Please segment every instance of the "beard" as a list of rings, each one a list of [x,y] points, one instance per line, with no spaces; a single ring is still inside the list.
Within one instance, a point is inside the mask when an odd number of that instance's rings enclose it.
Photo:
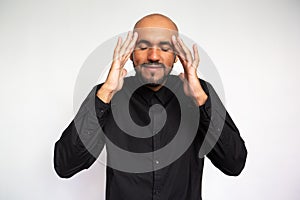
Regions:
[[[161,63],[144,63],[139,66],[139,70],[134,64],[134,68],[136,72],[136,75],[138,78],[143,84],[144,85],[151,87],[156,87],[165,83],[171,72],[172,66],[168,72],[167,69],[165,65]],[[146,67],[150,67],[149,66],[153,67],[157,67],[163,69],[164,72],[163,76],[158,79],[155,77],[157,76],[155,72],[150,72],[150,77],[145,77],[142,72],[142,68]]]

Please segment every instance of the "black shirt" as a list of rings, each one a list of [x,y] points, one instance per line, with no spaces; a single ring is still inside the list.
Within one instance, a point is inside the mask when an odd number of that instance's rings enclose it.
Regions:
[[[111,103],[105,105],[95,94],[101,85],[96,86],[84,102],[75,118],[65,130],[55,145],[55,152],[54,163],[55,169],[59,176],[67,178],[72,176],[78,172],[91,166],[106,144],[107,156],[107,162],[106,200],[165,200],[169,199],[176,200],[201,200],[201,184],[204,161],[204,154],[208,157],[216,167],[226,174],[235,176],[239,174],[244,167],[247,154],[247,150],[237,128],[228,114],[217,95],[209,83],[200,80],[201,85],[209,97],[204,106],[196,107],[191,99],[185,96],[182,87],[182,82],[175,76],[170,76],[164,86],[156,92],[151,90],[145,86],[135,88],[138,83],[136,77],[125,78],[123,88],[114,97]],[[136,129],[132,123],[144,128],[133,134],[127,134],[131,130]],[[133,155],[142,155],[135,159]],[[161,105],[154,107],[155,103]]]

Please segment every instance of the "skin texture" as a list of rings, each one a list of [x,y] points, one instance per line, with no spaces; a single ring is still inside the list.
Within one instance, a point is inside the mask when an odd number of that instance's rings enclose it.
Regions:
[[[154,91],[158,91],[163,85],[172,69],[174,63],[179,59],[185,72],[179,75],[180,79],[183,81],[184,91],[186,95],[194,99],[196,105],[200,106],[204,104],[208,97],[201,86],[197,76],[197,68],[200,61],[197,46],[193,44],[193,56],[191,52],[178,35],[178,29],[176,25],[172,20],[165,16],[160,14],[152,14],[144,17],[135,24],[133,32],[129,32],[124,42],[122,42],[122,38],[119,38],[114,51],[113,60],[108,76],[102,87],[98,90],[97,95],[103,102],[108,103],[110,102],[115,93],[122,89],[124,78],[127,72],[124,68],[125,64],[130,57],[136,70],[136,74],[146,85],[148,87]]]
[[[177,58],[175,53],[173,49],[172,39],[172,35],[177,34],[177,32],[172,30],[159,28],[136,28],[134,31],[138,33],[138,37],[135,49],[132,54],[131,57],[136,73],[140,80],[150,88],[155,91],[159,90],[165,82],[173,67],[174,62],[176,62]]]
[[[161,50],[172,46],[172,35],[178,35],[178,29],[176,25],[172,20],[165,16],[158,14],[152,14],[142,18],[136,23],[134,27],[134,31],[138,33],[137,48],[133,53],[130,59],[132,60],[134,66],[136,71],[136,75],[150,88],[155,91],[159,90],[165,82],[173,67],[173,63],[177,61],[177,57],[174,52],[165,52]],[[139,50],[138,51],[139,47],[147,48],[147,50]],[[161,43],[169,43],[169,45],[161,45]],[[145,41],[148,43],[138,43],[141,41]]]
[[[134,29],[141,28],[150,27],[154,27],[167,29],[176,31],[177,33],[178,31],[178,29],[176,24],[169,18],[163,15],[159,14],[151,14],[144,17],[135,23]]]

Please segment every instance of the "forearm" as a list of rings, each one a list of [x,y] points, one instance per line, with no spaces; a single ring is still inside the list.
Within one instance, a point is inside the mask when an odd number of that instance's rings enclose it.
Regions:
[[[55,170],[60,177],[64,178],[68,178],[72,176],[78,172],[89,167],[94,162],[96,158],[92,155],[90,153],[85,147],[82,142],[77,132],[74,121],[72,121],[68,127],[64,131],[60,139],[55,143],[54,158],[54,166]]]
[[[231,118],[217,95],[212,87],[208,83],[206,89],[209,94],[209,97],[207,101],[200,109],[201,120],[200,123],[200,129],[205,138],[202,145],[203,148],[200,150],[200,154],[205,155],[210,159],[213,164],[223,172],[228,175],[239,175],[244,167],[247,155],[247,152],[244,141],[241,137],[238,129]]]
[[[236,176],[240,174],[243,169],[245,165],[247,154],[247,150],[244,141],[241,137],[239,132],[228,113],[227,112],[223,127],[221,128],[214,127],[215,131],[221,132],[219,137],[216,143],[212,149],[207,155],[207,156],[215,166],[219,168],[222,172],[228,175]]]
[[[57,173],[60,177],[68,178],[72,176],[78,172],[91,166],[98,156],[103,148],[105,139],[99,123],[102,119],[104,114],[103,109],[106,109],[105,105],[103,106],[98,104],[97,99],[98,97],[95,96],[96,86],[85,100],[81,106],[73,121],[69,125],[64,131],[60,139],[56,142],[55,146],[54,157],[54,166]]]

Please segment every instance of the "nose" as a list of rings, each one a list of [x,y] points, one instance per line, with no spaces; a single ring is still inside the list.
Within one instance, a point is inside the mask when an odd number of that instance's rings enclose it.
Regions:
[[[148,60],[154,62],[159,61],[160,59],[160,49],[156,48],[150,48],[148,51],[148,53],[147,57],[148,55]]]

